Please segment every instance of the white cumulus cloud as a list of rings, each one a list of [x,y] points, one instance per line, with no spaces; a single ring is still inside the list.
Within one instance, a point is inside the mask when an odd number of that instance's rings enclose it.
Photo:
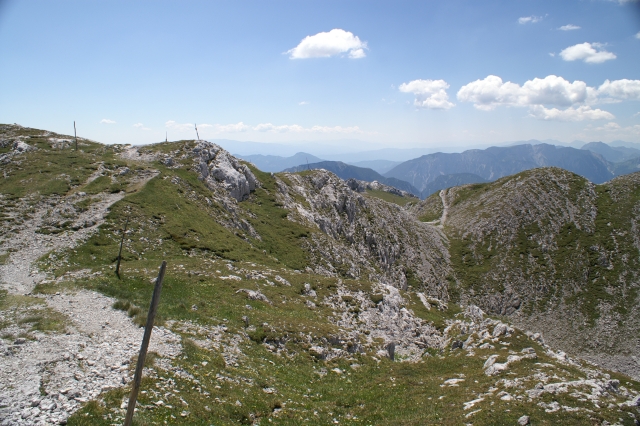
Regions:
[[[499,106],[522,107],[529,107],[531,117],[546,120],[571,121],[613,119],[614,115],[604,110],[591,108],[594,104],[618,102],[632,100],[640,100],[640,80],[621,79],[612,81],[608,80],[598,87],[589,87],[585,82],[578,80],[571,82],[559,76],[551,75],[544,78],[536,78],[527,81],[522,85],[508,81],[504,82],[499,76],[490,75],[483,79],[472,82],[462,87],[457,94],[457,99],[461,102],[472,102],[475,108],[487,111],[492,110]]]
[[[143,123],[137,123],[131,126],[141,130],[152,130],[149,128],[144,126]]]
[[[443,80],[424,80],[418,79],[399,85],[399,91],[406,93],[411,93],[415,95],[414,105],[421,108],[434,109],[449,109],[456,105],[449,101],[448,95],[446,91],[449,87],[449,84]]]
[[[539,22],[544,18],[540,16],[536,16],[532,15],[532,16],[525,17],[521,17],[518,19],[518,23],[522,25],[530,23],[535,23]]]
[[[599,109],[593,109],[589,106],[585,105],[576,108],[572,107],[562,110],[555,108],[548,109],[541,105],[535,105],[530,108],[530,116],[543,120],[564,121],[604,120],[602,119],[610,120],[615,118],[614,115],[606,111]]]
[[[566,61],[572,61],[581,60],[587,63],[602,63],[606,61],[616,59],[617,56],[613,53],[606,51],[601,43],[590,43],[586,42],[584,43],[578,44],[568,47],[560,52],[562,59]]]
[[[102,124],[114,124],[117,123],[113,120],[107,119],[103,119],[99,122]]]
[[[565,31],[569,31],[581,29],[581,27],[576,25],[571,24],[567,24],[558,28],[560,30]]]
[[[321,57],[329,57],[347,53],[350,58],[357,59],[365,57],[365,49],[367,49],[367,43],[362,41],[352,33],[341,29],[334,29],[328,32],[323,32],[310,36],[305,37],[298,45],[285,53],[289,54],[291,59],[301,59]]]
[[[592,92],[583,81],[570,82],[561,77],[550,75],[542,79],[538,78],[525,82],[523,86],[510,82],[504,82],[499,76],[491,75],[482,80],[477,80],[462,87],[457,94],[458,100],[464,102],[473,102],[475,107],[482,110],[490,110],[500,105],[514,106],[549,105],[568,106],[586,101]]]
[[[634,80],[624,79],[611,81],[607,79],[598,89],[598,95],[601,96],[603,101],[607,102],[625,100],[640,100],[640,80]]]

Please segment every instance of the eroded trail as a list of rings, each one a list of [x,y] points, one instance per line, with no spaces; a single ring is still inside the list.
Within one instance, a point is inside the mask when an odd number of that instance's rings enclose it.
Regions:
[[[35,261],[49,252],[68,249],[77,245],[84,241],[97,231],[111,205],[123,198],[121,193],[114,194],[101,194],[96,197],[100,200],[92,204],[74,220],[70,228],[80,228],[76,231],[66,232],[56,235],[39,233],[36,231],[43,226],[46,215],[55,205],[63,204],[71,198],[75,199],[80,197],[74,196],[61,200],[53,206],[49,204],[40,205],[32,215],[32,218],[25,221],[18,232],[5,241],[1,248],[5,250],[10,250],[11,254],[5,264],[0,266],[0,281],[2,288],[13,294],[21,294],[30,293],[38,282],[44,279],[44,275],[38,272],[34,266]]]
[[[94,292],[83,290],[46,296],[30,295],[36,284],[45,279],[45,275],[37,269],[35,262],[47,253],[60,251],[75,247],[96,232],[113,204],[123,198],[124,193],[108,194],[104,193],[94,197],[89,207],[72,219],[71,230],[55,235],[35,232],[44,226],[52,211],[86,196],[80,193],[61,198],[53,198],[40,202],[36,208],[22,214],[23,221],[3,243],[0,248],[9,254],[5,264],[0,267],[0,288],[8,292],[3,309],[0,313],[0,323],[11,324],[3,329],[4,336],[13,335],[11,344],[3,338],[0,342],[0,425],[65,424],[67,418],[85,402],[109,389],[124,385],[132,375],[130,363],[139,350],[143,329],[135,325],[125,312],[112,309],[115,300]],[[181,352],[180,337],[163,328],[155,327],[149,351],[156,351],[167,362]],[[61,324],[58,329],[48,333],[37,331],[25,334],[25,319],[35,321],[39,318],[48,325],[55,323]],[[149,174],[139,181],[142,185],[156,174]]]
[[[441,216],[439,225],[440,227],[444,226],[444,224],[447,218],[449,205],[448,203],[447,196],[447,191],[448,190],[444,189],[440,191],[439,195],[442,201],[443,207],[443,211],[442,216]]]

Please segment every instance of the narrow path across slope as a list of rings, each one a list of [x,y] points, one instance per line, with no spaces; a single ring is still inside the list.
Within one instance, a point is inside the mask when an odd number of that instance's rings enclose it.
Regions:
[[[443,205],[443,212],[441,217],[439,226],[442,228],[447,218],[449,205],[448,206],[447,196],[446,198],[447,191],[448,190],[444,189],[440,191],[439,195],[442,201]]]
[[[59,317],[66,318],[66,334],[33,332],[29,338],[14,338],[12,344],[0,338],[0,425],[65,424],[67,418],[85,402],[104,391],[125,384],[130,378],[129,361],[137,354],[144,329],[136,326],[124,312],[111,309],[114,300],[94,292],[83,290],[73,293],[58,293],[54,295],[25,297],[45,276],[35,266],[35,260],[52,251],[60,251],[74,247],[89,238],[103,222],[109,207],[125,196],[121,194],[101,194],[88,210],[78,215],[73,222],[81,229],[56,235],[47,235],[35,232],[43,225],[45,214],[55,206],[69,201],[69,197],[46,200],[20,226],[12,238],[4,241],[0,248],[10,253],[5,264],[0,266],[0,287],[8,292],[9,298],[33,302],[27,307],[18,303],[0,314],[0,320],[20,317],[28,310],[29,314],[51,310]],[[155,327],[150,350],[171,359],[181,352],[180,338],[166,329]],[[19,333],[21,329],[18,324],[12,324],[4,330]],[[156,174],[146,174],[141,181],[142,185]]]

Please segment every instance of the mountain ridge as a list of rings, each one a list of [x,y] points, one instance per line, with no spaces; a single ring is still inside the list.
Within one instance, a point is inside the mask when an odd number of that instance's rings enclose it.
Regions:
[[[633,424],[640,415],[640,387],[625,347],[626,329],[634,326],[636,307],[619,301],[633,301],[639,249],[635,244],[639,181],[636,173],[599,186],[565,170],[542,168],[513,175],[491,183],[463,185],[402,205],[387,202],[362,182],[344,180],[324,169],[281,174],[264,172],[210,142],[189,140],[138,147],[100,144],[80,138],[76,151],[71,137],[35,129],[0,124],[0,161],[4,173],[0,185],[0,352],[0,382],[11,384],[0,388],[0,416],[10,424],[55,423],[109,425],[123,420],[139,337],[160,262],[168,262],[149,361],[145,368],[135,421],[150,424],[174,423],[287,424],[384,423],[493,425],[497,423],[582,424],[613,422]],[[550,314],[558,329],[564,326],[574,340],[538,332],[552,323],[536,313]],[[555,265],[568,265],[566,277],[542,286]],[[586,324],[573,323],[556,308],[558,299],[577,320],[593,311]],[[119,276],[114,273],[119,247],[123,247]],[[565,299],[540,297],[548,293],[564,295]],[[608,364],[628,375],[602,369]]]
[[[577,173],[596,183],[601,183],[611,179],[614,175],[608,162],[601,156],[588,150],[578,150],[573,148],[561,147],[545,144],[536,145],[521,145],[509,147],[494,147],[483,150],[470,150],[457,154],[447,154],[441,153],[431,154],[400,164],[385,174],[388,177],[394,177],[408,182],[420,190],[424,190],[427,184],[442,174],[463,173],[472,173],[490,181],[495,180],[501,177],[538,167],[555,166],[564,168]]]

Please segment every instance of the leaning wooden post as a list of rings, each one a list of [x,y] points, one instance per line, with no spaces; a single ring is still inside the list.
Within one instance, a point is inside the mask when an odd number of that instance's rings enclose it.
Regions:
[[[118,257],[117,259],[116,274],[120,279],[119,270],[119,269],[121,261],[121,255],[123,246],[124,238],[126,233],[129,220],[128,216],[122,233],[121,242],[120,244]]]
[[[388,355],[390,360],[393,361],[395,360],[395,344],[394,342],[390,342],[387,347]]]
[[[132,423],[137,397],[141,383],[143,369],[146,356],[159,301],[161,290],[166,268],[166,261],[163,261],[156,281],[154,290],[148,315],[142,342],[137,362],[133,383],[124,424],[124,426],[130,426]]]
[[[74,120],[74,131],[75,145],[75,149],[77,152],[78,148],[77,138],[76,127],[76,123]]]

